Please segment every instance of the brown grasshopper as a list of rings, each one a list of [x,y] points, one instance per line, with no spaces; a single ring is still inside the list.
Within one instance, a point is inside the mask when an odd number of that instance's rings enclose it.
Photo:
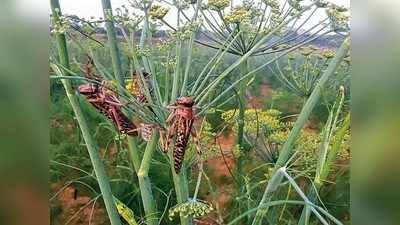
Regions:
[[[111,120],[115,124],[117,128],[121,133],[133,136],[137,136],[137,129],[136,125],[123,114],[121,109],[122,105],[116,94],[113,90],[109,88],[106,81],[102,81],[99,78],[92,75],[92,68],[94,67],[93,60],[89,57],[89,59],[85,66],[86,77],[91,78],[95,77],[95,81],[101,81],[101,84],[95,83],[86,83],[79,86],[78,89],[79,93],[85,96],[88,101],[101,113]]]
[[[164,148],[164,152],[167,153],[174,136],[176,137],[175,144],[173,151],[174,169],[177,174],[180,172],[184,158],[184,155],[186,150],[190,135],[191,134],[195,143],[198,156],[201,154],[196,131],[193,125],[195,117],[194,112],[194,101],[192,97],[181,97],[176,100],[174,104],[168,107],[172,110],[169,116],[166,121],[170,126],[167,132],[166,141]]]

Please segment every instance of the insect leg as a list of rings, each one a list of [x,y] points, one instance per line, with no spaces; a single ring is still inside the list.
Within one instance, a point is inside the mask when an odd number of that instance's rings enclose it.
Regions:
[[[198,138],[196,128],[195,130],[194,125],[191,130],[191,135],[192,135],[196,150],[198,156],[200,159],[201,154],[201,150],[199,140]]]
[[[105,99],[104,102],[109,104],[113,106],[118,106],[119,107],[124,105],[122,104],[118,101],[119,102]]]
[[[163,149],[164,153],[167,153],[173,137],[175,132],[176,123],[175,120],[169,129],[168,128],[166,140],[166,144]]]
[[[174,119],[175,115],[175,111],[172,111],[170,115],[168,117],[165,122],[168,124]]]

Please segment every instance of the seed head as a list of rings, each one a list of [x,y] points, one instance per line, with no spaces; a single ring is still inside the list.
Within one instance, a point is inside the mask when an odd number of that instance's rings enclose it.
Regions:
[[[172,220],[175,216],[180,215],[178,216],[188,217],[190,216],[194,218],[198,218],[204,216],[214,210],[211,204],[208,203],[200,200],[189,200],[188,202],[182,203],[175,206],[169,210],[169,219]]]
[[[208,0],[208,7],[213,10],[221,10],[225,8],[231,4],[230,0]]]
[[[150,17],[154,19],[163,19],[169,11],[169,8],[161,6],[162,5],[154,5],[150,8],[149,13]]]
[[[246,8],[242,6],[241,6],[234,8],[231,12],[224,17],[224,20],[228,23],[241,23],[245,21],[249,21],[250,19],[250,11]]]

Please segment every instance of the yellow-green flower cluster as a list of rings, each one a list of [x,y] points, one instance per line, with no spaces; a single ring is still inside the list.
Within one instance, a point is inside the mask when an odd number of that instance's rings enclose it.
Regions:
[[[230,5],[230,0],[208,0],[208,6],[210,9],[217,10],[221,10],[225,8]]]
[[[304,56],[308,56],[312,54],[315,50],[315,49],[309,46],[307,47],[303,47],[298,50],[300,50],[300,54],[302,54]]]
[[[149,11],[149,14],[151,18],[156,19],[163,19],[169,11],[169,8],[161,6],[162,5],[152,5],[152,6]]]
[[[182,27],[177,31],[170,32],[171,37],[174,39],[186,40],[190,38],[194,32],[196,32],[199,27],[200,27],[201,23],[201,21],[197,21],[199,22],[194,22],[187,24],[186,25]]]
[[[294,9],[298,11],[300,11],[303,9],[303,5],[302,7],[300,3],[302,1],[300,0],[288,0],[289,5]]]
[[[179,204],[175,206],[169,210],[169,219],[172,220],[175,216],[179,216],[188,217],[190,216],[194,218],[198,218],[203,216],[211,212],[213,209],[212,205],[208,203],[198,200],[190,200],[190,201],[183,203]]]
[[[139,93],[140,88],[137,84],[137,83],[132,80],[134,79],[126,79],[125,82],[125,89],[130,93],[134,95],[137,95],[135,94]]]
[[[52,15],[51,19],[53,20],[53,26],[51,32],[53,34],[63,34],[68,30],[70,26],[70,22],[67,17],[63,16],[59,16],[58,19],[57,23],[54,22],[54,18]],[[56,12],[60,10],[59,9],[57,10],[56,8]]]
[[[335,55],[335,51],[333,50],[327,49],[322,52],[322,56],[328,59],[333,58]]]
[[[235,7],[230,13],[224,16],[224,20],[228,23],[237,23],[248,22],[250,19],[251,14],[249,10],[245,7],[241,6],[237,7]]]
[[[172,50],[174,46],[174,43],[170,41],[166,40],[161,40],[160,42],[156,43],[156,47],[158,51],[162,53],[166,53]]]
[[[331,27],[334,31],[345,31],[349,29],[348,26],[349,16],[344,13],[347,11],[347,8],[340,6],[336,6],[338,5],[331,4],[330,6],[326,11],[329,18],[330,19]]]
[[[272,12],[279,13],[279,11],[280,5],[278,0],[263,0],[264,3],[271,8]]]
[[[136,50],[137,56],[150,56],[151,53],[151,49],[146,47],[142,48],[141,49],[139,45],[136,45]]]
[[[260,128],[261,126],[266,127],[270,130],[274,130],[282,127],[282,124],[279,119],[281,112],[277,110],[273,109],[267,110],[249,109],[245,111],[245,125],[244,129],[246,133],[256,134],[257,132],[261,132]],[[233,130],[237,133],[237,125],[236,121],[238,116],[238,110],[228,110],[221,115],[222,119],[229,123],[233,124]]]
[[[212,131],[212,128],[210,123],[206,121],[205,120],[202,124],[201,128],[200,139],[202,143],[207,151],[202,152],[202,155],[203,159],[208,159],[220,156],[220,152],[219,147],[215,142],[217,141],[215,139],[217,134],[216,133]]]
[[[280,9],[280,6],[279,1],[275,0],[264,0],[263,2],[268,6],[270,7],[271,13],[271,21],[270,19],[271,29],[272,29],[279,25],[282,21]]]
[[[276,144],[278,151],[287,140],[294,123],[292,122],[284,122],[280,121],[281,112],[277,110],[261,110],[249,109],[245,111],[245,132],[250,136],[256,136],[258,131],[261,135],[265,135],[265,140],[272,144]],[[295,165],[299,170],[308,171],[308,175],[312,175],[315,171],[319,155],[321,140],[319,132],[308,129],[301,130],[301,132],[293,147],[297,153],[297,158]],[[201,141],[207,145],[207,149],[214,149],[215,154],[219,154],[218,145],[215,144],[214,139],[216,134],[211,131],[211,126],[207,123],[203,125],[203,129],[201,133]],[[238,110],[230,110],[223,113],[221,116],[224,121],[229,124],[234,132],[237,132],[237,125],[236,121],[238,116]],[[339,151],[339,159],[345,160],[350,158],[350,148],[348,144],[351,136],[347,135]],[[237,144],[232,148],[232,152],[235,158],[236,158],[242,154]],[[260,129],[264,127],[268,128],[268,132],[266,134]],[[258,124],[259,129],[256,128]]]
[[[339,157],[338,156],[339,160],[349,160],[351,159],[350,146],[350,130],[347,130],[342,142],[342,144],[338,153]]]

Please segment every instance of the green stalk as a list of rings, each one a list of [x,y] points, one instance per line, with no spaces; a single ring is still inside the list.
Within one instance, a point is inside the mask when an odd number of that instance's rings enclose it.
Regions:
[[[299,116],[294,125],[294,126],[289,135],[288,138],[280,151],[279,157],[276,164],[274,170],[274,174],[280,168],[286,164],[292,153],[292,147],[294,143],[297,138],[315,106],[320,98],[322,94],[323,89],[328,80],[335,72],[340,63],[346,55],[350,47],[349,39],[347,37],[337,52],[334,58],[330,63],[328,67],[324,73],[300,112]],[[268,209],[269,208],[258,210],[252,224],[257,225],[261,224],[262,220]],[[267,202],[271,201],[273,192],[268,192],[268,187],[270,184],[269,182],[259,204],[262,205]]]
[[[199,92],[201,92],[215,69],[223,59],[225,55],[228,51],[229,49],[242,32],[240,31],[233,37],[232,41],[228,41],[231,39],[229,38],[233,36],[233,33],[229,36],[227,40],[223,45],[213,57],[207,64],[203,69],[202,71],[196,80],[191,92],[195,96],[199,95]]]
[[[124,86],[124,82],[122,70],[121,62],[116,34],[115,28],[113,20],[113,15],[112,11],[111,2],[110,0],[102,0],[102,5],[103,9],[104,17],[106,21],[105,24],[106,28],[109,47],[111,56],[114,75],[118,83]]]
[[[171,98],[170,101],[173,102],[178,96],[178,87],[180,82],[179,82],[181,78],[181,73],[180,69],[181,63],[181,56],[182,42],[178,37],[176,49],[176,64],[175,71],[173,79],[172,88]]]
[[[312,7],[314,5],[310,5],[297,13],[290,19],[282,23],[270,32],[263,37],[249,50],[242,57],[237,60],[221,73],[217,79],[216,79],[206,87],[200,96],[197,96],[195,100],[198,104],[199,105],[203,104],[208,98],[208,97],[218,85],[219,83],[223,81],[228,74],[232,72],[235,68],[241,64],[246,60],[262,46],[269,38],[275,34],[282,28],[289,23],[295,18],[303,13]]]
[[[151,7],[152,2],[150,1],[149,3],[145,2],[143,2],[143,8],[144,16],[142,30],[139,45],[140,50],[144,50],[146,45],[146,41],[151,45],[152,40],[152,36],[151,32],[149,28],[149,10]],[[153,62],[153,58],[144,54],[144,55],[141,56],[142,60],[145,70],[151,74],[153,74],[152,79],[152,88],[154,88],[155,97],[156,97],[158,103],[162,105],[162,99],[159,85],[158,84],[155,74],[156,74],[155,67]],[[131,33],[132,41],[131,41],[133,44],[133,32]]]
[[[171,166],[172,171],[175,190],[177,199],[177,203],[179,204],[187,202],[189,199],[188,181],[187,179],[186,170],[187,169],[182,167],[180,174],[176,174],[173,166]],[[184,216],[180,216],[181,225],[191,225],[193,224],[192,217],[190,216],[186,217]]]
[[[185,69],[184,71],[183,82],[180,94],[181,96],[185,96],[187,91],[187,85],[189,76],[189,72],[191,67],[192,58],[193,50],[193,44],[195,36],[195,32],[194,30],[190,38],[187,51],[188,53]]]
[[[337,156],[338,152],[340,149],[342,142],[343,139],[346,133],[346,132],[350,126],[350,114],[348,114],[345,119],[342,126],[338,131],[336,136],[333,141],[331,150],[329,152],[327,158],[326,163],[320,174],[321,180],[326,180],[327,177],[330,171],[332,165]]]
[[[239,146],[239,149],[241,152],[244,151],[244,146],[245,148],[244,141],[244,131],[245,119],[246,101],[245,96],[247,81],[246,79],[242,80],[239,86],[239,93],[238,91],[239,99],[239,107],[238,122],[238,127],[237,142]],[[240,76],[245,76],[248,72],[248,60],[244,60],[240,67]]]
[[[275,172],[270,181],[274,183],[274,187],[271,186],[270,191],[275,191],[280,185],[283,178],[287,179],[289,183],[302,199],[303,201],[284,200],[274,201],[270,201],[258,206],[258,207],[251,209],[240,215],[233,220],[227,225],[231,225],[236,223],[246,216],[255,211],[258,211],[264,208],[268,208],[272,206],[280,205],[293,204],[304,205],[310,207],[311,211],[315,214],[322,224],[326,225],[330,224],[322,217],[321,213],[331,220],[333,222],[338,225],[343,225],[342,223],[328,212],[322,208],[312,203],[302,191],[295,181],[286,171],[286,167],[282,167]]]
[[[143,203],[146,216],[146,224],[151,225],[158,225],[157,211],[151,188],[151,183],[148,174],[151,160],[157,146],[159,138],[159,133],[157,130],[153,130],[151,140],[146,146],[145,152],[139,169],[137,173]]]
[[[128,137],[128,150],[130,158],[136,173],[137,173],[140,191],[143,205],[146,217],[146,224],[151,225],[158,225],[158,220],[157,213],[158,213],[152,191],[151,186],[151,182],[148,176],[149,167],[151,162],[152,156],[156,148],[159,137],[159,132],[153,132],[151,141],[147,144],[143,158],[141,163],[138,154],[139,150],[136,138]]]
[[[139,152],[139,148],[138,146],[136,137],[128,137],[128,152],[133,168],[137,174],[140,168],[140,164],[141,164],[138,152]]]
[[[181,170],[179,174],[176,174],[174,167],[173,160],[172,152],[171,150],[169,155],[170,161],[170,166],[173,177],[174,186],[176,194],[177,202],[179,204],[187,202],[189,199],[189,192],[188,183],[185,164],[183,164]],[[193,224],[192,217],[190,217],[180,216],[181,225],[191,225]]]
[[[100,189],[110,221],[111,225],[121,225],[118,212],[115,205],[114,199],[106,172],[104,166],[98,153],[98,149],[94,140],[90,133],[90,130],[88,126],[85,118],[74,91],[69,80],[63,78],[62,82],[66,92],[68,98],[72,107],[80,128],[89,153],[90,158],[97,178]],[[67,48],[65,34],[57,34],[56,39],[60,63],[67,68],[70,68],[69,64],[69,60]],[[61,13],[60,5],[58,0],[52,0],[50,1],[54,23],[59,23],[59,18],[62,14]],[[57,66],[53,65],[53,69],[61,76],[69,74],[64,74]]]
[[[293,178],[286,172],[286,168],[284,167],[282,167],[277,171],[283,174],[292,186],[294,189],[304,201],[304,202],[311,203],[311,202],[304,193],[301,189],[297,184]],[[308,208],[312,211],[322,224],[326,225],[330,225],[329,224],[316,209],[317,208],[315,204],[312,204],[312,206]],[[334,217],[328,213],[328,215],[326,214],[324,214],[336,224],[340,225],[344,225],[341,222]]]
[[[141,35],[139,44],[139,48],[142,50],[144,50],[145,44],[146,39],[148,39],[148,18],[149,20],[148,10],[151,5],[149,4],[144,3],[143,6],[144,17]],[[145,70],[151,73],[155,71],[150,70],[149,60],[148,60],[147,56],[142,56],[142,59]]]
[[[327,179],[332,165],[336,158],[342,144],[343,139],[347,131],[350,126],[350,114],[347,114],[342,126],[338,131],[333,141],[332,146],[326,158],[324,165],[317,176],[315,178],[313,183],[314,187],[309,189],[308,193],[308,197],[313,203],[317,198],[318,194],[323,184],[323,181]],[[303,225],[308,221],[310,216],[310,212],[307,206],[305,206],[302,212],[301,217],[298,224]]]
[[[224,96],[235,87],[239,85],[242,80],[249,78],[255,74],[257,72],[266,66],[274,62],[288,53],[293,51],[299,47],[302,46],[300,45],[291,48],[282,53],[263,64],[254,69],[245,75],[239,78],[235,81],[228,87],[226,88],[220,93],[211,101],[205,106],[201,104],[201,99],[199,104],[202,108],[202,110],[197,114],[199,115],[203,114],[203,113],[216,103]],[[224,72],[208,86],[213,86],[217,83],[221,81],[220,79],[223,74],[227,75],[229,75]],[[207,95],[211,94],[210,89],[206,89],[202,92],[206,94],[203,95]],[[318,37],[309,40],[308,42],[318,39]],[[198,102],[197,99],[201,98],[198,95],[195,101]],[[301,44],[303,45],[307,43],[303,43]],[[243,59],[244,58],[240,59],[242,61]]]
[[[185,96],[187,91],[187,84],[190,70],[191,66],[193,50],[193,45],[196,33],[197,33],[197,29],[194,31],[193,31],[189,40],[189,43],[187,51],[189,53],[187,57],[184,75],[182,88],[181,89],[181,96]],[[197,19],[198,15],[198,11],[201,5],[201,1],[203,0],[197,0],[196,6],[195,13],[192,19],[192,23],[195,23]]]
[[[240,154],[237,160],[236,165],[236,176],[241,184],[245,183],[243,170],[244,160],[248,157],[244,142],[244,131],[245,121],[246,101],[245,96],[247,79],[240,81],[239,90],[237,94],[239,101],[239,110],[237,120],[238,131],[237,134],[237,146],[238,144]],[[246,58],[240,66],[240,78],[248,73],[248,61]],[[238,190],[240,194],[245,191],[245,184]],[[239,207],[241,211],[243,204],[245,203],[239,202]]]
[[[128,138],[128,149],[132,162],[134,168],[137,174],[141,195],[143,205],[146,217],[146,223],[150,225],[154,225],[158,224],[157,214],[157,210],[151,188],[151,183],[148,175],[149,165],[159,137],[158,134],[153,134],[151,142],[148,143],[142,161],[140,162],[138,147],[135,138]],[[115,29],[112,17],[112,9],[110,0],[102,0],[102,4],[105,18],[106,18],[106,27],[114,73],[115,77],[121,88],[124,87],[124,80],[122,76],[122,68]],[[147,91],[147,98],[151,100],[147,87],[145,87]],[[139,69],[139,73],[143,81],[142,72]],[[130,43],[126,35],[124,35],[128,44]],[[137,67],[138,64],[137,60],[135,57],[134,60]],[[133,52],[133,48],[131,45],[131,49]],[[140,44],[144,45],[144,42]]]
[[[186,173],[186,169],[183,167],[180,173],[176,175],[173,164],[172,150],[170,156],[171,167],[173,178],[176,195],[178,204],[183,203],[188,201],[189,197],[188,182]],[[182,41],[178,35],[176,47],[176,66],[173,78],[172,84],[172,88],[170,102],[174,102],[178,96],[179,92],[179,83],[183,82],[182,77],[181,67],[182,55]],[[192,217],[180,216],[181,225],[193,225]],[[182,9],[178,8],[177,17],[177,25],[179,30],[180,24],[180,14]],[[178,0],[176,4],[180,5],[180,1]]]

